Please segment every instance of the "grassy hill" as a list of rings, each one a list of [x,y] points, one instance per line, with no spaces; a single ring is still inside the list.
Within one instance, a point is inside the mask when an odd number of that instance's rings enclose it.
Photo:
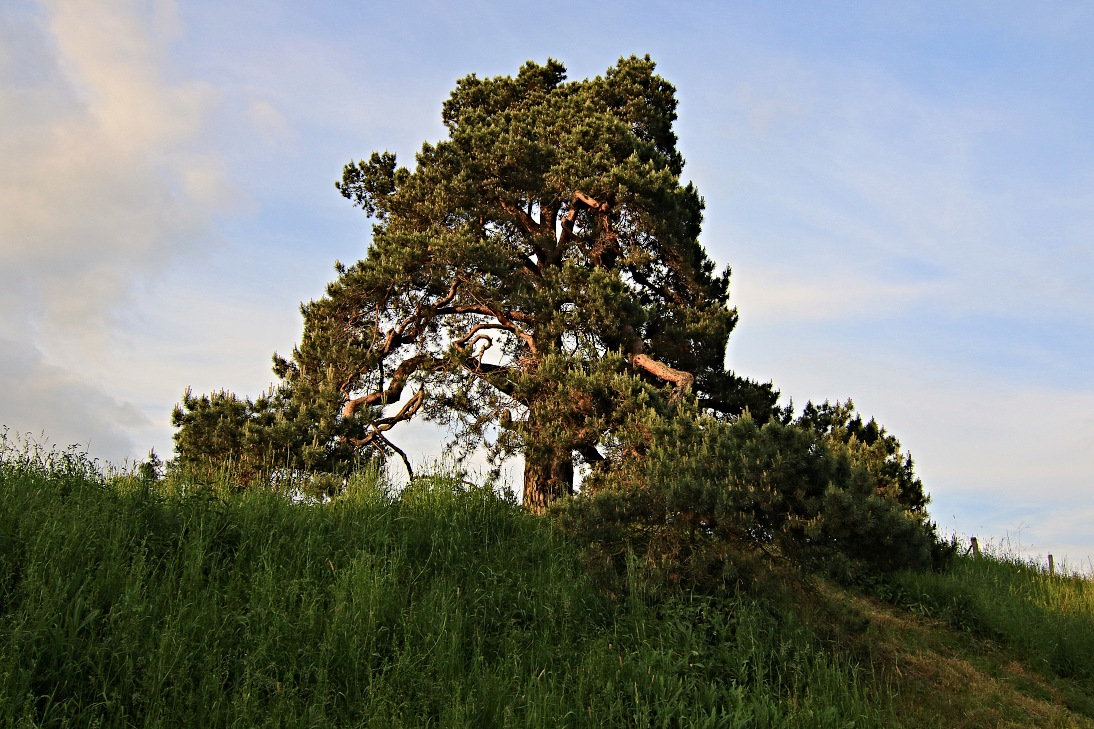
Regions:
[[[0,452],[0,726],[391,726],[1094,727],[1094,584],[1078,578],[1047,576],[1017,560],[961,557],[944,573],[907,573],[850,591],[814,577],[790,574],[733,594],[699,597],[633,584],[621,593],[604,591],[582,568],[580,547],[565,540],[546,520],[526,515],[509,497],[451,478],[433,477],[397,494],[374,475],[356,477],[343,495],[326,504],[303,504],[274,493],[248,493],[106,474],[77,453],[15,450],[8,443]]]

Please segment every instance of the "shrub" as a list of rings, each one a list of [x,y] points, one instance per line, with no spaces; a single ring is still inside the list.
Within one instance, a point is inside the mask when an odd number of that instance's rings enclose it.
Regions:
[[[619,436],[619,450],[627,454],[614,470],[590,473],[580,496],[554,510],[564,528],[588,543],[589,563],[605,577],[626,571],[628,555],[636,556],[645,577],[709,590],[754,577],[774,563],[825,569],[850,578],[872,571],[928,566],[940,549],[933,525],[927,519],[922,485],[912,472],[910,458],[899,455],[899,444],[877,427],[878,437],[868,443],[840,427],[817,428],[808,423],[771,421],[760,425],[746,414],[730,422],[681,410],[676,413],[647,413]],[[841,416],[854,422],[853,411],[849,402]],[[826,411],[831,422],[841,415]]]

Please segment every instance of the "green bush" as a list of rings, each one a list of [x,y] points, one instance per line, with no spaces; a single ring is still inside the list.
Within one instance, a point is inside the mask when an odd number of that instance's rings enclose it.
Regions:
[[[809,423],[769,421],[761,426],[746,415],[730,422],[692,413],[663,414],[649,411],[620,437],[620,450],[631,453],[615,470],[590,473],[579,497],[555,509],[563,528],[589,544],[589,563],[605,577],[624,573],[628,554],[637,555],[645,576],[711,590],[755,575],[773,562],[819,567],[850,578],[870,571],[929,566],[941,551],[933,525],[927,520],[922,486],[911,471],[911,460],[892,450],[896,439],[865,442],[845,429],[812,427]],[[841,416],[854,415],[849,405]]]

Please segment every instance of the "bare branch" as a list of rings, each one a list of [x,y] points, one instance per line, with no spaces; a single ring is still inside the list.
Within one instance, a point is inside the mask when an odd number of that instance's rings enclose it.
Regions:
[[[371,445],[382,453],[385,447],[389,448],[400,456],[407,470],[409,478],[413,479],[414,475],[408,459],[405,453],[385,436],[384,432],[389,430],[398,423],[411,419],[420,407],[424,399],[424,392],[420,389],[412,398],[405,403],[398,413],[392,416],[380,418],[368,424],[370,430],[364,438],[346,438],[356,449]]]
[[[374,435],[376,439],[399,455],[408,473],[408,478],[412,481],[414,478],[414,474],[408,458],[405,452],[393,443],[378,431],[374,431],[370,436]]]
[[[579,191],[575,191],[574,196],[574,202],[580,201],[581,202],[591,209],[599,211],[607,211],[611,206],[606,202],[599,202]]]
[[[378,390],[363,396],[349,400],[343,405],[342,415],[344,419],[352,418],[358,408],[370,406],[378,404],[385,405],[390,402],[397,402],[401,397],[406,383],[411,374],[420,369],[424,363],[433,361],[432,357],[426,354],[420,354],[409,358],[401,363],[392,374],[391,382],[387,389]]]
[[[449,291],[445,297],[434,304],[431,308],[438,309],[447,306],[455,297],[461,282],[459,278],[455,279],[450,287]]]
[[[625,341],[629,341],[632,365],[662,380],[672,383],[676,387],[672,400],[678,400],[691,389],[695,379],[694,375],[686,371],[676,369],[654,359],[645,353],[645,346],[631,325],[625,325],[621,331]]]
[[[511,204],[503,199],[499,199],[499,203],[503,209],[513,217],[520,223],[527,233],[534,235],[545,231],[543,223],[536,222],[529,213]]]
[[[483,330],[492,329],[499,329],[512,331],[512,326],[499,323],[490,323],[479,323],[470,329],[467,334],[454,342],[455,346],[459,349],[464,349],[474,339],[478,338],[474,336]]]
[[[492,316],[497,320],[498,324],[486,323],[477,325],[468,333],[467,337],[482,328],[504,329],[510,331],[526,343],[533,354],[537,351],[533,337],[527,332],[516,324],[516,321],[534,323],[536,319],[531,315],[521,312],[503,310],[489,302],[473,305],[464,305],[446,308],[437,312],[439,314],[458,314],[473,313],[488,316]],[[456,343],[466,341],[466,337]]]
[[[541,202],[540,208],[541,210],[541,219],[545,232],[554,233],[556,222],[561,205],[561,200],[555,199],[546,204]]]
[[[407,401],[396,415],[382,417],[372,422],[370,426],[377,430],[390,430],[395,424],[411,419],[417,412],[424,401],[424,392],[420,389],[411,399]]]
[[[644,354],[635,354],[631,359],[633,365],[661,379],[672,383],[675,387],[673,399],[678,400],[691,389],[695,379],[691,373],[681,370],[675,369]]]
[[[447,307],[454,299],[461,283],[458,278],[453,281],[447,294],[441,299],[431,304],[419,303],[412,314],[402,321],[388,333],[388,339],[396,345],[417,339],[426,323],[438,314],[438,310]],[[381,355],[386,356],[391,350],[386,348]]]

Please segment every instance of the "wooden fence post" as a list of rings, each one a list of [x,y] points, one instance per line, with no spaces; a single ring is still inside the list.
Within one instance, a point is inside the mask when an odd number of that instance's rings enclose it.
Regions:
[[[1048,565],[1050,577],[1054,575],[1054,559],[1052,554],[1048,554]]]

